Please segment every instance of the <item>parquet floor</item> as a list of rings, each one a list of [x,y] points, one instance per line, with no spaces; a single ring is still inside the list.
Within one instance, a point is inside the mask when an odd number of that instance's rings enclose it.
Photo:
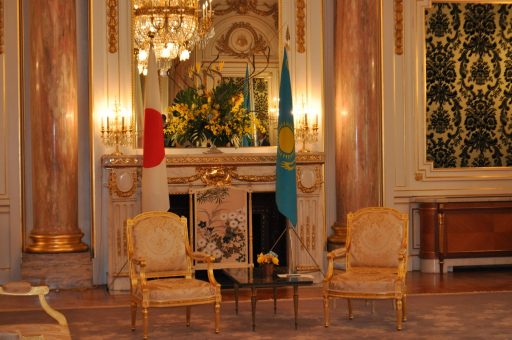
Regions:
[[[512,267],[494,269],[481,269],[449,273],[444,275],[424,273],[417,271],[409,272],[407,276],[408,295],[419,294],[458,293],[482,291],[512,291]],[[107,306],[129,306],[129,294],[110,294],[103,285],[90,289],[75,289],[55,291],[51,291],[47,298],[51,306],[57,309],[75,308],[79,306],[83,308]],[[0,296],[0,311],[34,309],[40,309],[37,298],[29,297],[19,297],[13,298],[5,296]],[[321,297],[321,283],[316,285],[299,289],[300,298]],[[223,301],[234,301],[233,289],[222,289]],[[272,295],[272,290],[258,289],[258,299],[270,299]],[[278,293],[281,298],[292,298],[292,288],[280,288]],[[244,289],[240,291],[240,300],[250,299],[250,290]]]

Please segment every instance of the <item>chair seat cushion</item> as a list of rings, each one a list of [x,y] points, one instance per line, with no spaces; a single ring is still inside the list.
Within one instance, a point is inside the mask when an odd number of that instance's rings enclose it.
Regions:
[[[56,324],[10,324],[8,325],[0,325],[0,338],[3,339],[3,334],[9,333],[13,335],[15,340],[16,338],[23,339],[27,338],[34,339],[42,339],[67,340],[71,339],[71,338],[68,326],[63,326]]]
[[[351,294],[355,293],[368,294],[393,294],[402,286],[397,282],[398,278],[397,273],[386,270],[381,270],[371,271],[352,271],[335,274],[329,284],[329,289],[331,290],[343,292]]]
[[[167,279],[160,279],[147,281],[147,287],[149,290],[149,300],[154,302],[163,301],[167,302],[189,300],[200,300],[214,297],[216,293],[215,288],[207,282],[202,280],[181,278],[169,278]]]

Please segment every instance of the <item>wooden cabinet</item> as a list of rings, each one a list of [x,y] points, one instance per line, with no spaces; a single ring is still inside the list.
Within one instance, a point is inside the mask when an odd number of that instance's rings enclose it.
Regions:
[[[445,259],[456,258],[512,256],[512,202],[455,202],[437,203],[421,203],[419,207],[420,217],[420,259],[439,259],[440,272],[443,273]]]

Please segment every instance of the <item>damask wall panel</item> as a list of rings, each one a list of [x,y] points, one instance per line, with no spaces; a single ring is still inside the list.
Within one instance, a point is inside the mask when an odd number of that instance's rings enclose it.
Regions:
[[[436,3],[426,10],[426,128],[427,159],[433,162],[435,168],[482,167],[512,166],[512,4],[502,4]]]

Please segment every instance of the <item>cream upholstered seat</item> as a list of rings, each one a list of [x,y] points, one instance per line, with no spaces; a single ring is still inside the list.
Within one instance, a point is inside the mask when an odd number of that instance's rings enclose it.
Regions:
[[[212,264],[214,258],[206,254],[191,251],[189,242],[186,218],[178,216],[169,212],[146,212],[127,220],[128,253],[131,290],[131,314],[132,330],[135,330],[135,323],[137,306],[142,307],[144,338],[148,336],[148,307],[163,307],[186,306],[186,316],[187,326],[190,326],[190,306],[200,304],[210,304],[214,305],[215,321],[215,333],[219,332],[221,294],[219,285],[214,278]],[[192,260],[206,262],[209,282],[193,278]]]
[[[38,296],[41,306],[45,312],[58,322],[54,324],[48,323],[38,323],[6,324],[0,325],[0,339],[43,339],[64,340],[71,339],[70,333],[66,318],[63,314],[50,307],[46,300],[45,296],[49,293],[49,287],[44,285],[42,286],[32,286],[29,282],[20,281],[9,282],[0,287],[0,295],[19,296]]]
[[[323,293],[324,303],[324,316],[325,326],[329,327],[329,299],[334,298],[346,298],[348,302],[349,318],[353,319],[352,308],[350,299],[394,299],[396,307],[397,331],[402,329],[402,321],[406,321],[405,308],[406,289],[405,280],[407,269],[407,237],[408,215],[389,208],[375,207],[368,207],[347,215],[347,234],[346,247],[334,250],[328,254],[328,268],[324,281]],[[346,265],[344,272],[334,272],[334,259],[346,256]]]

